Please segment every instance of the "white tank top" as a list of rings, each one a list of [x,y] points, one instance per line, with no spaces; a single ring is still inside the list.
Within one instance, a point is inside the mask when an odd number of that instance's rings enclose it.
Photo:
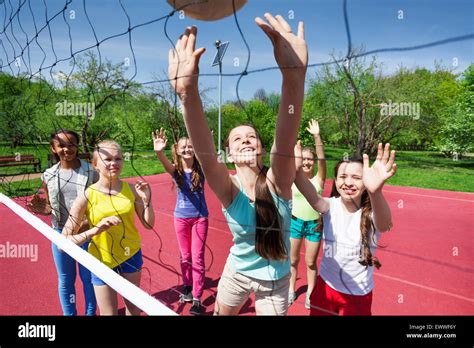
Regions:
[[[373,267],[367,267],[363,266],[358,262],[361,258],[361,234],[360,229],[361,209],[353,213],[348,213],[344,208],[340,198],[331,197],[329,200],[330,207],[328,212],[323,215],[324,226],[323,235],[324,240],[323,255],[320,267],[320,275],[327,284],[332,288],[342,293],[354,295],[367,295],[373,288]],[[376,244],[380,236],[380,232],[376,231],[375,236],[372,237],[371,252],[375,255]]]

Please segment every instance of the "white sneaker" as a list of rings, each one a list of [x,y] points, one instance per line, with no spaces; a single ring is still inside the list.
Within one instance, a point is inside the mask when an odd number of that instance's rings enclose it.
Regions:
[[[289,305],[293,304],[295,302],[296,298],[296,293],[294,292],[289,292],[289,296],[288,299]]]
[[[305,303],[305,307],[306,309],[310,309],[311,307],[310,303],[310,299],[311,293],[308,293],[307,291],[306,296]]]

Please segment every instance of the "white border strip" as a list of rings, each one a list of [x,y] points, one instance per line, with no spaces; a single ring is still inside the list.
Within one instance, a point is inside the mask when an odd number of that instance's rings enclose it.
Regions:
[[[101,262],[93,256],[54,230],[44,222],[16,203],[4,194],[0,193],[0,202],[9,208],[26,222],[32,226],[81,264],[90,270],[93,269],[95,274],[113,289],[149,315],[179,315],[138,287],[128,281]]]

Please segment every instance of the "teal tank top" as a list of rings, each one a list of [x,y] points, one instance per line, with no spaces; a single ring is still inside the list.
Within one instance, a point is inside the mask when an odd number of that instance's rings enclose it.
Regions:
[[[227,209],[223,208],[222,210],[232,234],[234,245],[231,247],[228,259],[229,264],[235,271],[256,279],[263,280],[277,280],[282,278],[290,272],[290,236],[291,214],[291,200],[284,200],[271,191],[271,193],[279,214],[280,220],[280,225],[283,231],[283,236],[288,256],[287,260],[282,261],[268,260],[260,256],[255,249],[256,219],[256,214],[255,205],[250,200],[243,190],[243,187],[238,177],[235,176],[239,184],[239,191],[231,204]]]

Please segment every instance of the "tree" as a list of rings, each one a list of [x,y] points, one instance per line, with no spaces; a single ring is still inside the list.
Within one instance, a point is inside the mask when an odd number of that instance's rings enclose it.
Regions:
[[[453,73],[438,67],[434,72],[418,68],[412,71],[400,66],[395,74],[389,76],[383,75],[381,67],[374,58],[367,64],[365,59],[356,58],[341,64],[334,58],[334,66],[325,66],[319,74],[311,80],[304,106],[303,123],[312,117],[321,119],[322,134],[327,134],[327,139],[334,144],[343,144],[360,156],[364,153],[374,154],[378,142],[390,142],[402,145],[418,145],[427,147],[437,143],[443,116],[441,110],[451,103],[459,88]]]
[[[150,88],[150,94],[156,98],[160,106],[158,113],[156,116],[157,122],[156,127],[166,125],[170,130],[174,142],[177,143],[180,137],[184,136],[187,134],[183,119],[179,100],[176,95],[175,91],[171,85],[167,80],[168,79],[166,71],[159,74],[155,74],[154,79],[158,81],[164,81]],[[209,105],[208,93],[215,88],[204,88],[200,85],[200,95],[204,106],[205,105]]]
[[[125,78],[125,67],[123,63],[114,64],[106,58],[105,62],[99,61],[93,52],[89,51],[82,56],[77,56],[75,64],[76,72],[71,75],[70,79],[65,81],[62,92],[69,98],[76,98],[80,102],[94,103],[94,111],[88,110],[83,117],[83,121],[81,129],[82,146],[84,151],[90,151],[89,146],[93,147],[98,140],[110,134],[113,126],[102,123],[101,129],[95,129],[89,133],[89,127],[93,118],[93,112],[96,113],[105,106],[108,102],[113,101],[128,94],[136,93],[139,89],[139,85]],[[88,140],[91,135],[92,138]]]
[[[462,75],[462,79],[460,83],[462,87],[462,92],[456,96],[453,104],[448,107],[444,111],[446,115],[444,123],[441,129],[442,138],[440,144],[437,148],[447,156],[452,157],[462,157],[463,154],[470,151],[474,148],[474,85],[474,64],[471,64]]]
[[[266,102],[268,98],[265,90],[266,89],[260,88],[255,91],[253,99],[255,100],[259,100],[263,102]]]
[[[39,82],[24,75],[12,76],[4,73],[0,73],[0,140],[10,142],[10,147],[14,148],[27,142],[33,143],[37,141],[37,137],[43,133],[40,129],[45,129],[41,122],[45,119],[41,117],[50,112],[49,106],[44,99],[48,94],[51,87],[47,82],[43,81]]]

